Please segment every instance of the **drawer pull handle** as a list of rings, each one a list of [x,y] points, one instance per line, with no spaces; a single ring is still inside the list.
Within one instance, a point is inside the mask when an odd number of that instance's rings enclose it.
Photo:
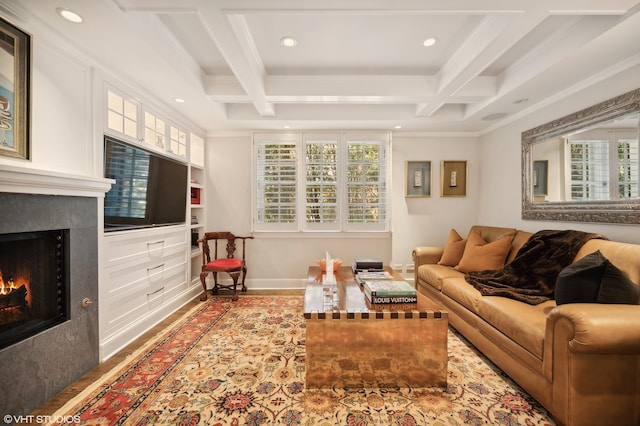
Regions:
[[[164,290],[164,286],[163,286],[158,289],[150,293],[147,293],[147,297],[148,297],[155,294],[160,292]]]
[[[164,246],[165,240],[160,240],[158,241],[152,242],[148,242],[147,245],[147,250],[149,257],[154,256],[152,257],[160,256],[163,254],[164,250]]]
[[[148,273],[156,269],[158,269],[164,267],[164,263],[163,263],[161,264],[160,264],[156,266],[152,267],[148,267],[147,270]]]

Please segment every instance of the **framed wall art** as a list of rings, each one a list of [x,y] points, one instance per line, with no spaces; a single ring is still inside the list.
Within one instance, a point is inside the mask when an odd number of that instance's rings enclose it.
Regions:
[[[407,161],[405,167],[405,197],[427,197],[431,196],[431,161]]]
[[[541,196],[548,195],[548,160],[537,160],[533,162],[533,188],[535,196]]]
[[[0,78],[0,155],[23,159],[30,159],[30,114],[31,82],[31,36],[4,19],[0,18]]]
[[[467,184],[467,161],[442,161],[441,170],[441,196],[466,196]]]

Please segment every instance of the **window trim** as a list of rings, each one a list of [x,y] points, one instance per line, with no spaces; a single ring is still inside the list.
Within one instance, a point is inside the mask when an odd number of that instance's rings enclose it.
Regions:
[[[258,144],[267,142],[284,144],[293,142],[296,146],[296,183],[299,180],[301,155],[301,135],[293,133],[254,133],[252,137],[252,166],[251,170],[252,182],[256,183],[251,185],[251,203],[252,231],[263,232],[295,232],[299,230],[299,215],[297,211],[296,220],[290,223],[258,223],[258,205],[257,200],[258,190],[257,186],[259,182],[257,170],[258,164]],[[296,184],[296,207],[300,202],[300,196],[298,186]]]
[[[390,232],[391,228],[391,133],[379,131],[337,131],[282,132],[254,132],[252,136],[252,181],[256,183],[251,185],[252,232],[258,232],[289,233],[296,232],[321,234],[326,233],[379,233]],[[295,143],[297,148],[296,193],[296,221],[288,224],[267,224],[258,222],[258,145],[265,142],[282,143]],[[360,142],[362,141],[376,141],[384,147],[385,153],[384,163],[385,173],[384,183],[386,190],[384,207],[386,216],[385,220],[380,223],[363,224],[359,223],[348,223],[347,219],[348,211],[346,207],[347,185],[346,177],[347,163],[347,150],[348,142]],[[338,145],[338,184],[337,188],[338,204],[338,224],[306,223],[306,174],[305,149],[307,141],[323,140],[336,136]]]

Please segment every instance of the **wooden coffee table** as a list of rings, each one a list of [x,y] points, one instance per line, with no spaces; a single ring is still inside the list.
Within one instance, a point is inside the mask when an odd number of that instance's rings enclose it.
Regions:
[[[410,311],[396,309],[391,304],[383,311],[369,309],[363,290],[355,279],[351,267],[341,267],[336,272],[335,296],[332,302],[325,298],[326,292],[332,293],[332,287],[324,284],[321,269],[315,266],[309,267],[304,306],[304,315],[306,319],[306,388],[346,388],[447,387],[447,348],[448,314],[435,302],[418,292],[417,308]],[[403,278],[387,268],[399,281]]]

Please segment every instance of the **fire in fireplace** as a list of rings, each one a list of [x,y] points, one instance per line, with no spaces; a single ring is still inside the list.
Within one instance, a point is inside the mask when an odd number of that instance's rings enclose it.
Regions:
[[[49,230],[0,235],[0,349],[25,339],[68,319],[69,313],[68,301],[69,297],[69,286],[67,274],[68,266],[68,230]]]

